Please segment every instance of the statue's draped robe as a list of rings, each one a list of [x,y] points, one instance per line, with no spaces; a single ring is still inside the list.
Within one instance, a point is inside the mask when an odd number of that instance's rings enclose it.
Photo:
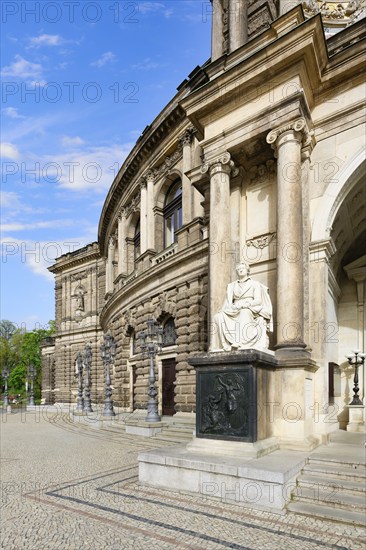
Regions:
[[[223,308],[215,315],[212,336],[211,349],[215,350],[246,349],[251,348],[264,349],[268,348],[268,333],[271,329],[272,307],[267,288],[259,282],[248,278],[242,282],[238,280],[233,282],[228,285],[226,299]],[[243,308],[245,302],[249,304]]]

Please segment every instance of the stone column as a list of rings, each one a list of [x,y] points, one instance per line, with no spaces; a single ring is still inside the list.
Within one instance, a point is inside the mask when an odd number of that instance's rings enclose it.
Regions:
[[[155,241],[154,236],[155,232],[154,223],[154,182],[155,180],[154,173],[151,171],[146,174],[147,186],[147,213],[146,217],[147,237],[147,249],[154,250],[155,246]]]
[[[224,14],[223,9],[223,0],[212,0],[212,33],[211,56],[211,61],[214,61],[223,55],[224,44],[223,43],[223,18]]]
[[[140,251],[142,255],[147,249],[147,183],[145,178],[141,178],[140,183],[141,196],[140,217]]]
[[[189,127],[180,138],[183,153],[182,180],[182,220],[184,225],[192,221],[192,189],[191,184],[189,178],[184,174],[191,169],[191,145],[193,133],[193,129]]]
[[[229,0],[229,16],[230,48],[230,52],[234,51],[246,43],[248,39],[248,31],[247,8],[247,0]]]
[[[122,208],[118,220],[118,274],[127,274],[127,261],[126,232],[126,213],[124,208]]]
[[[66,279],[66,319],[68,322],[71,318],[71,278],[69,274]]]
[[[304,289],[303,266],[303,220],[302,197],[302,184],[307,186],[307,182],[302,181],[301,160],[301,152],[304,139],[310,135],[307,129],[305,119],[301,118],[269,133],[267,139],[277,153],[277,296],[277,349],[305,348],[304,337]]]
[[[211,344],[211,330],[214,315],[220,310],[224,302],[227,284],[230,282],[232,274],[232,266],[231,255],[233,250],[231,238],[230,184],[230,177],[232,173],[237,174],[235,167],[230,154],[226,152],[218,158],[208,163],[204,164],[201,168],[202,173],[209,172],[210,182],[210,218],[209,241],[209,321],[210,346]]]
[[[106,293],[110,293],[113,292],[113,287],[114,277],[113,271],[114,249],[114,245],[115,245],[113,237],[110,237],[108,245],[108,253],[106,267]]]

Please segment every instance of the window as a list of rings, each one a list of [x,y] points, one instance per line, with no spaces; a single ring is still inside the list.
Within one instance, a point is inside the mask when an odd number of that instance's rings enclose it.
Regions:
[[[176,345],[176,332],[174,320],[171,316],[166,322],[164,325],[163,330],[163,347],[172,346],[172,345]]]
[[[137,223],[135,228],[134,241],[134,260],[136,260],[140,255],[140,240],[141,242],[140,233],[140,218]]]
[[[165,248],[177,241],[177,237],[176,233],[182,226],[182,192],[181,181],[177,180],[171,186],[167,194],[163,213],[164,215],[164,246]]]

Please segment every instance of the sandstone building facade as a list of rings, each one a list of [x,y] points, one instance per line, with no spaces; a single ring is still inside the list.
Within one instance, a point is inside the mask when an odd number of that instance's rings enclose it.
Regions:
[[[112,377],[114,403],[129,411],[147,407],[148,361],[141,356],[138,335],[152,316],[164,327],[164,346],[156,361],[160,413],[168,415],[195,412],[195,372],[188,359],[209,349],[213,315],[221,308],[227,283],[235,278],[235,264],[244,258],[250,265],[252,276],[267,286],[274,306],[274,329],[269,344],[279,362],[268,389],[272,434],[294,444],[321,440],[332,428],[347,426],[353,376],[344,355],[365,347],[366,205],[365,165],[364,8],[361,2],[306,2],[213,0],[212,58],[196,70],[179,86],[177,94],[142,134],[111,185],[101,213],[97,242],[61,257],[50,268],[56,279],[56,337],[44,347],[43,390],[46,402],[76,402],[75,357],[88,341],[93,348],[92,401],[103,401],[104,375],[99,349],[104,332],[111,331],[118,345]]]

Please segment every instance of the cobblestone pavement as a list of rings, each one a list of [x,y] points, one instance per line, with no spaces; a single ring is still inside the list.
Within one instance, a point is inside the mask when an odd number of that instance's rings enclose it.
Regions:
[[[47,414],[48,418],[36,413],[2,415],[1,428],[2,440],[1,496],[2,504],[2,548],[12,550],[91,550],[201,549],[232,549],[303,550],[319,548],[344,549],[364,548],[364,529],[290,514],[285,516],[240,508],[236,506],[185,494],[164,491],[139,486],[137,478],[137,455],[139,451],[170,444],[166,441],[127,435],[121,431],[111,432],[71,422],[68,416]]]

